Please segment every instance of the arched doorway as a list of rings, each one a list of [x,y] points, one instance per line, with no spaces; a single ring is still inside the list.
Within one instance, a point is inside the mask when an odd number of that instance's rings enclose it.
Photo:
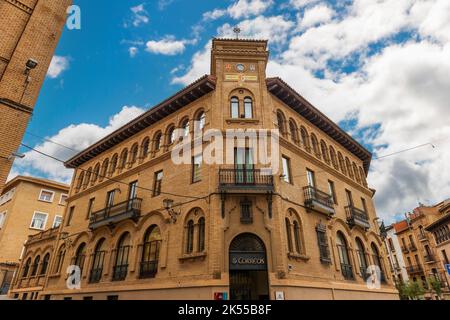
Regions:
[[[255,235],[250,233],[239,234],[231,243],[229,251],[230,298],[232,300],[269,300],[268,272],[267,267],[267,258],[265,245],[261,239]]]

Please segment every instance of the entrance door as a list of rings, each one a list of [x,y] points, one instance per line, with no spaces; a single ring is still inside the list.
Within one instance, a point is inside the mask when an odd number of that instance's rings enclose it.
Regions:
[[[262,240],[254,234],[246,233],[238,236],[231,242],[229,253],[230,264],[229,268],[230,278],[230,300],[268,300],[270,296],[269,291],[266,252],[265,246]]]

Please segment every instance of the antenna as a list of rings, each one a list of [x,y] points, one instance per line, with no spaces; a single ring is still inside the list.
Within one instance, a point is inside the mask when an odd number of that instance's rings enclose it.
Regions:
[[[237,27],[234,27],[233,31],[236,35],[236,40],[240,39],[239,38],[239,34],[241,33],[241,29],[240,28],[236,26]]]

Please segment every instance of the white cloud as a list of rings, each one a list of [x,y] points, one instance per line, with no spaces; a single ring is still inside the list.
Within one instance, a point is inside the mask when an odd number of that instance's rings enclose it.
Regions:
[[[177,84],[188,85],[202,76],[210,72],[211,55],[210,53],[212,44],[211,41],[204,47],[204,49],[194,54],[194,55],[191,61],[191,66],[183,76],[175,76],[172,80],[172,84]]]
[[[150,20],[149,17],[148,12],[146,11],[144,3],[141,4],[130,8],[130,9],[132,13],[132,17],[130,22],[132,26],[137,27],[144,24],[148,24]],[[130,25],[127,23],[125,23],[125,27],[127,27]]]
[[[114,115],[109,119],[109,123],[104,127],[94,124],[84,123],[78,124],[74,124],[62,129],[56,134],[48,139],[68,147],[72,149],[80,151],[90,146],[108,134],[121,127],[144,112],[144,110],[135,106],[124,106],[120,112]],[[30,175],[31,172],[36,175],[62,182],[69,183],[72,177],[72,170],[65,169],[62,163],[39,154],[33,151],[26,151],[24,159],[16,159],[10,178],[20,174]],[[66,160],[77,153],[50,142],[43,142],[33,147],[41,152],[62,160]]]
[[[49,68],[47,72],[47,76],[50,78],[54,79],[59,77],[63,72],[69,68],[69,58],[67,57],[54,55],[52,59]]]
[[[174,2],[174,0],[159,0],[158,3],[158,8],[159,10],[163,10]]]
[[[299,27],[303,29],[309,27],[325,22],[329,22],[332,18],[334,14],[334,11],[327,6],[325,5],[318,5],[310,9],[305,10],[305,11],[302,18],[300,19],[300,23]]]
[[[146,43],[146,51],[156,54],[169,55],[174,55],[179,54],[184,52],[187,41],[185,40],[177,40],[172,37],[165,37],[164,39],[157,41],[151,40]]]
[[[286,42],[289,30],[294,26],[293,22],[285,19],[283,16],[277,16],[267,17],[262,16],[249,20],[245,20],[239,23],[238,26],[241,30],[240,37],[247,37],[261,39],[270,39],[271,43],[278,44]],[[217,34],[221,37],[233,37],[234,35],[233,28],[235,27],[227,23],[218,28]]]
[[[273,3],[273,0],[238,0],[231,5],[226,9],[216,9],[207,12],[203,14],[204,20],[215,20],[224,16],[227,15],[234,19],[247,18],[251,16],[256,16],[261,14],[267,10]]]
[[[315,4],[321,1],[319,0],[290,0],[289,3],[289,5],[297,9],[300,9],[305,7],[309,5]]]
[[[226,16],[227,11],[222,9],[214,9],[213,11],[209,11],[204,13],[203,15],[203,19],[206,20],[215,20],[224,16],[225,14]]]

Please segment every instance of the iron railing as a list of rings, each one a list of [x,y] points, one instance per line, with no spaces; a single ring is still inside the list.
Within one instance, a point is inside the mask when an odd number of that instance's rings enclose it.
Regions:
[[[128,272],[128,264],[124,264],[126,265],[115,265],[113,268],[113,274],[112,281],[121,281],[125,280]]]
[[[238,169],[219,169],[219,183],[221,187],[238,186],[258,186],[273,187],[274,181],[273,175],[264,174],[261,169]]]
[[[409,274],[410,272],[410,274],[423,272],[423,269],[421,265],[410,265],[412,266],[407,266],[406,269]]]
[[[348,280],[354,280],[354,276],[353,269],[352,265],[343,263],[341,263],[341,272],[345,279]]]
[[[92,229],[101,224],[104,223],[121,221],[130,218],[136,218],[140,215],[142,199],[138,198],[133,198],[115,205],[106,207],[101,210],[95,212],[91,214],[89,227]]]
[[[349,225],[354,226],[356,225],[362,227],[366,229],[370,228],[370,223],[368,214],[366,212],[351,205],[350,206],[346,206],[345,208],[347,215],[347,221]]]
[[[434,255],[432,254],[426,254],[424,257],[425,262],[434,262],[435,260]]]
[[[313,205],[314,201],[319,203],[325,206],[333,209],[334,207],[334,203],[333,198],[331,195],[316,188],[311,186],[307,186],[303,188],[304,192],[305,200],[305,205],[309,206]]]

